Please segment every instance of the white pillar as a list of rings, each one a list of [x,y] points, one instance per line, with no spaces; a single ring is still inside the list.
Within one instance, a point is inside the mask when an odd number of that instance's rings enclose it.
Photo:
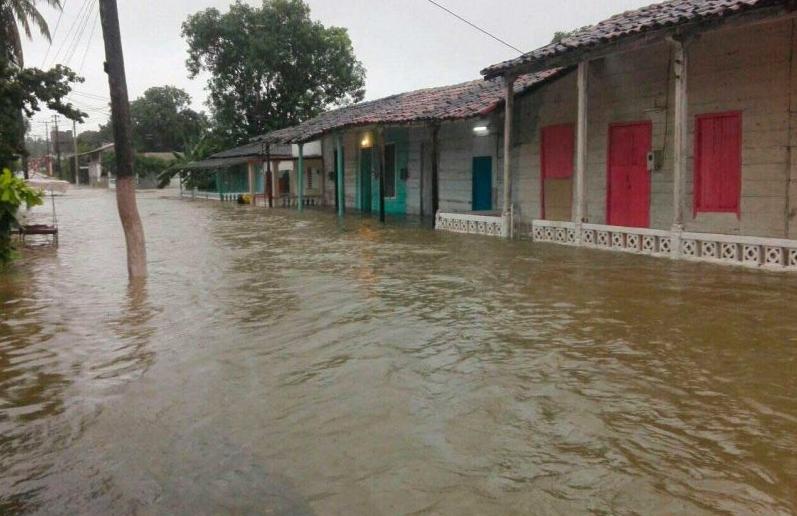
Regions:
[[[572,219],[576,226],[577,242],[581,242],[581,234],[580,225],[585,221],[586,213],[585,178],[587,154],[588,114],[588,84],[589,62],[583,61],[578,63],[577,80],[577,114],[576,137],[575,176],[574,186],[575,194]]]
[[[255,206],[255,177],[254,162],[249,161],[247,165],[248,177],[248,183],[249,195],[251,200],[251,204]]]
[[[505,88],[505,97],[503,161],[503,204],[502,208],[503,228],[502,237],[510,239],[513,235],[513,229],[511,175],[511,151],[514,98],[514,88],[515,76],[504,76]]]
[[[685,46],[682,41],[673,40],[675,53],[674,58],[674,73],[675,91],[674,114],[674,132],[673,136],[674,142],[673,195],[673,230],[682,230],[684,222],[684,198],[687,163],[688,143],[687,135],[688,131],[687,77],[687,55]]]

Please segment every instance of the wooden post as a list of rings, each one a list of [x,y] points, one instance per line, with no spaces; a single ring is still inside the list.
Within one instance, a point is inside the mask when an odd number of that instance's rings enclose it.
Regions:
[[[338,215],[342,217],[345,213],[345,196],[344,187],[345,183],[344,178],[345,171],[344,166],[343,145],[341,136],[338,132],[336,136],[336,148],[337,152],[336,169],[336,183],[337,187],[336,191],[338,202]]]
[[[279,167],[280,161],[276,160],[271,164],[272,170],[272,189],[273,193],[272,195],[275,200],[274,205],[276,206],[277,199],[279,198],[281,193],[279,189]]]
[[[377,171],[379,178],[379,219],[382,224],[386,221],[385,204],[385,177],[384,154],[384,131],[382,127],[376,129],[376,143],[375,147]]]
[[[270,149],[270,144],[266,144],[266,174],[264,182],[264,193],[268,203],[268,208],[273,208],[274,206],[273,183],[275,179],[273,176],[272,169]]]
[[[502,236],[510,239],[513,235],[511,173],[512,128],[513,120],[514,96],[514,87],[515,77],[508,75],[504,77],[505,85],[505,97],[503,161],[503,211],[502,215],[503,221],[503,227]]]
[[[255,205],[255,179],[254,162],[250,160],[247,164],[248,180],[248,187],[251,205]]]
[[[587,153],[588,113],[588,83],[589,61],[583,61],[578,64],[577,81],[577,114],[576,137],[575,194],[573,209],[573,221],[576,225],[577,242],[580,242],[580,225],[586,221],[585,177]]]
[[[439,133],[440,127],[438,123],[432,126],[432,162],[431,166],[432,178],[432,217],[436,220],[437,211],[439,210],[439,145]]]
[[[76,127],[76,123],[73,119],[73,143],[74,163],[76,174],[76,186],[80,186],[80,180],[79,175],[80,171],[79,164],[78,151],[77,136]]]
[[[130,279],[144,278],[147,274],[145,237],[136,202],[136,188],[133,167],[133,155],[128,95],[116,0],[99,0],[99,7],[106,57],[105,70],[108,75],[110,95],[117,170],[116,193],[118,211],[125,235],[127,251],[127,266]]]
[[[682,231],[684,222],[684,199],[688,146],[687,138],[688,128],[687,81],[687,58],[686,47],[683,41],[671,39],[674,49],[674,68],[675,94],[673,143],[674,147],[673,190],[673,231]]]
[[[304,158],[303,143],[299,143],[298,148],[297,179],[297,195],[298,209],[301,213],[303,211],[304,197]]]

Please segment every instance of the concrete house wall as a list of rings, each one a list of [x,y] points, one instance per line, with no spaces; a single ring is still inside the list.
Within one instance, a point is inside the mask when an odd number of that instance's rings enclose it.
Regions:
[[[685,230],[690,231],[797,239],[797,157],[790,151],[797,137],[793,105],[797,97],[797,76],[792,62],[797,43],[792,19],[752,26],[725,28],[704,33],[688,46],[688,115],[689,123],[686,189]],[[651,173],[650,227],[670,230],[673,213],[673,77],[670,46],[663,42],[653,46],[596,60],[589,65],[588,150],[585,182],[588,220],[594,223],[606,223],[607,160],[609,124],[617,122],[651,121],[652,125],[652,149],[663,151],[662,169]],[[527,223],[541,216],[540,169],[540,128],[552,124],[576,122],[576,86],[574,72],[518,99],[515,109],[515,130],[512,155],[516,222]],[[694,131],[696,114],[742,111],[742,176],[740,213],[693,213]]]

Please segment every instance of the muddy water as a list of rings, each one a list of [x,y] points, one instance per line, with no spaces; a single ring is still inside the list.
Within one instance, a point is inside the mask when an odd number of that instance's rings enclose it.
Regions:
[[[57,203],[63,232],[59,250],[31,250],[0,285],[0,512],[115,513],[417,514],[702,513],[791,513],[797,505],[797,277],[440,233],[409,223],[382,227],[368,219],[348,218],[343,227],[327,213],[294,214],[143,195],[139,200],[148,236],[151,276],[146,286],[126,286],[122,240],[112,194],[74,190]]]

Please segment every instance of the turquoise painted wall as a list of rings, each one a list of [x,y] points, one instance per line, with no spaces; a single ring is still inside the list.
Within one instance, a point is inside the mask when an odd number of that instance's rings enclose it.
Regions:
[[[392,215],[404,215],[407,211],[406,203],[407,193],[407,172],[409,157],[409,130],[405,128],[385,129],[385,145],[394,145],[396,150],[395,169],[394,173],[395,185],[395,197],[385,199],[385,213]],[[371,175],[371,184],[370,207],[372,213],[379,213],[379,179]],[[363,160],[361,149],[361,156],[358,168],[357,193],[357,207],[362,211],[367,211],[368,206],[362,206],[363,174],[367,173],[362,168]]]

